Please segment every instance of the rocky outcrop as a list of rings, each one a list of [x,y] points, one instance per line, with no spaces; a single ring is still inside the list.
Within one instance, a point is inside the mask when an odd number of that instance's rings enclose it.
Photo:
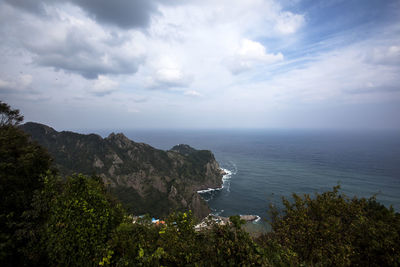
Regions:
[[[221,187],[222,183],[222,173],[211,151],[203,150],[197,150],[187,145],[178,145],[167,151],[159,150],[143,143],[137,143],[129,139],[121,133],[116,134],[112,133],[106,139],[94,134],[85,135],[66,131],[58,132],[47,126],[35,123],[26,123],[20,127],[35,140],[48,149],[53,158],[57,167],[63,175],[69,175],[73,173],[94,174],[99,175],[117,196],[128,210],[135,214],[149,213],[150,215],[162,217],[173,211],[178,211],[191,209],[196,216],[200,218],[207,216],[210,211],[205,201],[197,194],[198,190]]]

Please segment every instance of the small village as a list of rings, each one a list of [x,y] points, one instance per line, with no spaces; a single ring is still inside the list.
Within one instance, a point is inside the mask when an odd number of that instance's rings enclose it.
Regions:
[[[207,230],[211,229],[212,226],[216,224],[220,226],[228,225],[231,223],[229,219],[229,217],[225,217],[212,214],[210,214],[194,227],[196,232]],[[256,222],[261,219],[260,218],[259,216],[255,215],[240,215],[240,219],[245,221],[246,222]],[[158,226],[159,225],[164,225],[167,223],[163,220],[158,219],[154,218],[151,218],[151,223]],[[132,223],[136,223],[141,219],[145,218],[145,214],[140,216],[131,216],[132,220]]]

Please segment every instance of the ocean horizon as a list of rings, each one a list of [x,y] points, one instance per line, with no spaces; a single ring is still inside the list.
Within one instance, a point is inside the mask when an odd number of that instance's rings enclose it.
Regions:
[[[311,130],[265,130],[259,129],[233,130],[166,130],[156,129],[146,130],[142,129],[138,130],[119,129],[113,132],[122,132],[133,141],[146,143],[158,149],[168,150],[177,144],[187,144],[197,149],[204,149],[212,151],[220,165],[228,173],[224,177],[224,187],[220,190],[215,190],[200,194],[208,203],[214,214],[224,216],[250,214],[259,216],[264,219],[268,219],[268,211],[271,204],[279,208],[282,207],[282,197],[291,199],[292,193],[307,194],[321,193],[331,189],[337,185],[341,186],[341,192],[350,197],[370,197],[375,196],[380,203],[388,207],[392,205],[396,211],[400,211],[400,135],[398,131],[387,130],[383,131]],[[107,130],[80,130],[81,133],[95,133],[105,137],[111,132]]]

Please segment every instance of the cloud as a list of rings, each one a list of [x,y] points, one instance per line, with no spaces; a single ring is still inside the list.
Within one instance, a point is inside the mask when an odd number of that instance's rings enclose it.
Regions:
[[[305,21],[304,16],[299,14],[295,14],[291,12],[281,12],[277,17],[275,26],[275,30],[280,33],[283,34],[287,35],[288,34],[292,34],[296,32],[304,25]]]
[[[187,90],[189,91],[185,91],[184,94],[185,96],[200,97],[201,95],[200,93],[194,90]]]
[[[32,82],[33,78],[32,75],[28,74],[21,74],[15,79],[8,79],[10,80],[0,78],[0,92],[6,93],[19,94],[23,93],[34,92],[31,87]]]
[[[15,84],[11,82],[4,80],[0,79],[0,92],[11,92],[17,88]]]
[[[189,85],[192,81],[192,77],[188,75],[183,73],[181,69],[175,68],[162,68],[164,69],[160,69],[155,73],[155,77],[154,82],[158,85],[168,87],[185,87]]]
[[[40,102],[49,100],[52,98],[46,95],[32,87],[33,76],[29,74],[21,74],[13,78],[5,79],[0,77],[0,94],[1,98],[12,99],[23,99],[27,101],[34,102],[40,101]]]
[[[142,28],[146,28],[149,24],[152,15],[157,13],[156,1],[146,0],[115,0],[111,1],[107,0],[98,0],[94,1],[90,0],[37,0],[33,1],[29,0],[5,0],[8,4],[33,14],[40,15],[38,16],[48,15],[46,8],[50,7],[59,6],[69,3],[79,7],[94,20],[101,24],[106,24],[116,26],[123,29]]]
[[[181,87],[188,87],[193,81],[193,76],[184,71],[178,58],[174,58],[172,54],[171,56],[162,56],[158,58],[152,58],[153,61],[149,63],[148,68],[149,73],[150,71],[150,76],[147,77],[146,82],[146,87],[152,89],[159,89]]]
[[[280,103],[284,105],[304,105],[320,103],[360,103],[379,102],[391,100],[400,99],[400,78],[398,74],[400,71],[400,65],[384,65],[378,62],[366,61],[363,55],[367,54],[376,47],[376,43],[372,39],[315,55],[311,60],[300,67],[275,75],[272,79],[264,81],[259,83],[257,88],[268,88],[269,93],[265,93],[269,97],[271,102]]]
[[[20,0],[3,0],[8,3],[8,4],[33,14],[42,15],[40,16],[46,15],[45,4],[47,1],[43,1],[37,0],[38,1]]]
[[[146,83],[147,88],[154,89],[159,89],[179,87],[188,87],[193,80],[192,76],[185,74],[180,69],[176,68],[164,68],[162,69],[158,69],[152,76],[147,78]]]
[[[82,8],[82,9],[99,23],[104,23],[114,25],[124,29],[139,28],[144,28],[148,26],[152,14],[157,12],[157,8],[154,1],[144,0],[95,0],[97,1],[89,0],[69,0],[73,3]]]
[[[24,74],[20,75],[20,82],[23,88],[25,88],[32,84],[33,79],[32,75],[28,74]]]
[[[91,93],[97,96],[104,96],[112,93],[118,90],[119,84],[118,82],[114,81],[107,77],[100,75],[96,81],[94,81],[93,86],[89,91]]]
[[[267,53],[265,47],[261,43],[246,39],[242,39],[240,46],[236,51],[235,55],[230,57],[224,61],[230,71],[235,75],[260,65],[266,65],[275,63],[283,60],[283,55],[280,53],[275,54],[271,54]]]
[[[389,46],[380,46],[371,48],[367,51],[365,51],[364,57],[365,61],[371,63],[375,64],[390,65],[400,65],[400,46],[398,45],[391,45]]]
[[[19,46],[31,53],[32,62],[39,66],[50,67],[57,71],[62,70],[68,73],[72,73],[80,75],[88,79],[96,79],[100,75],[109,75],[132,74],[136,73],[140,65],[144,60],[145,47],[138,40],[144,37],[141,33],[133,33],[125,34],[122,39],[121,34],[106,30],[94,22],[84,16],[76,8],[71,10],[77,13],[73,14],[56,9],[52,11],[58,15],[51,18],[38,18],[21,15],[17,12],[10,12],[8,19],[16,19],[22,16],[22,20],[16,23],[8,25],[4,25],[3,32],[12,33],[8,40],[10,46]]]

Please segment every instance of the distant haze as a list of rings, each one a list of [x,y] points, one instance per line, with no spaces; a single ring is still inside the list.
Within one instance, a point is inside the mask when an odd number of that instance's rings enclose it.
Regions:
[[[0,99],[21,111],[27,121],[34,121],[50,125],[59,130],[72,129],[196,128],[303,128],[352,129],[400,129],[400,1],[396,0],[136,0],[94,0],[0,0]]]

